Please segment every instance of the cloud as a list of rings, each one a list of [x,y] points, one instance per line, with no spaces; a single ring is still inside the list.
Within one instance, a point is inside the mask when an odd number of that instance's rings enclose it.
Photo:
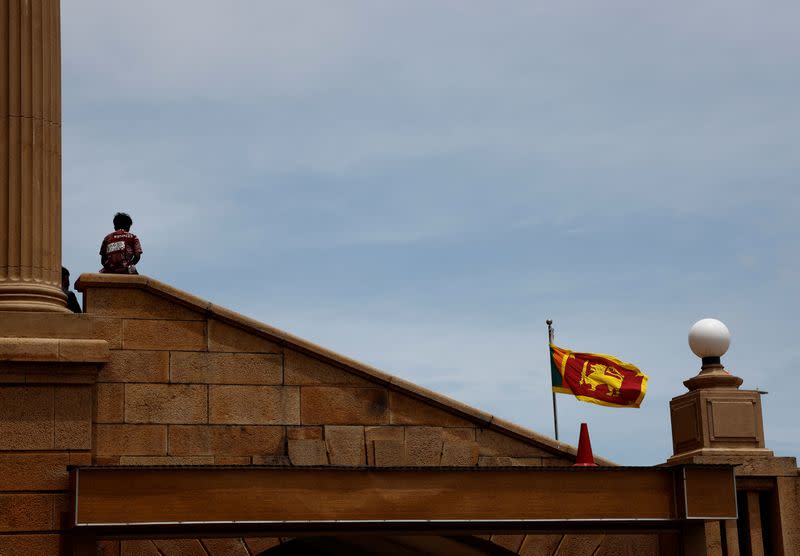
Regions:
[[[793,70],[800,40],[794,27],[800,8],[795,2],[683,2],[644,6],[633,1],[557,3],[505,2],[502,7],[463,2],[336,2],[185,1],[120,3],[73,0],[63,10],[64,261],[75,274],[99,267],[97,248],[116,210],[131,211],[144,248],[142,271],[534,429],[550,434],[550,403],[543,358],[544,318],[556,318],[559,341],[576,349],[614,353],[651,371],[652,388],[640,412],[615,412],[560,398],[564,434],[576,434],[580,419],[590,420],[596,451],[623,463],[661,462],[671,453],[667,404],[698,365],[684,344],[687,328],[698,318],[714,315],[728,322],[735,339],[727,360],[748,386],[771,390],[764,403],[767,434],[785,453],[800,454],[800,444],[780,422],[791,419],[795,361],[791,351],[798,307],[798,142],[800,77]],[[638,452],[616,442],[620,429],[643,437]]]

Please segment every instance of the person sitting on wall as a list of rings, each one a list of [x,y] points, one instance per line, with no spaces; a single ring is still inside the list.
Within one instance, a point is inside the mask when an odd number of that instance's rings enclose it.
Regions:
[[[82,313],[81,307],[74,292],[70,290],[70,273],[68,269],[62,266],[62,289],[67,296],[67,308],[74,313]]]
[[[105,273],[128,274],[137,274],[136,265],[139,261],[142,253],[140,242],[136,235],[129,232],[132,225],[132,219],[127,213],[117,213],[113,219],[115,231],[107,235],[103,240],[100,250],[102,268],[100,272]]]

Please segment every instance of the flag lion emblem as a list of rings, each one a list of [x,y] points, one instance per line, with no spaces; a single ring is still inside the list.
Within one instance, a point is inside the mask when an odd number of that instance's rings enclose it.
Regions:
[[[586,367],[585,363],[581,372],[580,385],[588,385],[591,391],[596,392],[598,387],[605,386],[608,390],[607,395],[611,397],[618,397],[623,384],[624,376],[622,372],[616,368],[598,363],[599,364],[590,364],[588,373]]]

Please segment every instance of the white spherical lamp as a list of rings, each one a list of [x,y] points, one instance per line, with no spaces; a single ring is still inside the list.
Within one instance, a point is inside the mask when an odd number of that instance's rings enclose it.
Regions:
[[[718,359],[725,354],[729,347],[730,343],[730,332],[724,323],[716,319],[710,318],[705,318],[697,322],[691,327],[688,337],[689,345],[692,351],[699,357],[705,359]]]

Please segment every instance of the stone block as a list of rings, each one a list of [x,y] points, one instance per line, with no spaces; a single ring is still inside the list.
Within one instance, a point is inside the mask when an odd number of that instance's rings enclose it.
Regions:
[[[157,281],[152,279],[148,279],[148,289],[165,298],[170,302],[186,307],[191,310],[203,315],[205,317],[210,311],[211,305],[209,301],[172,286],[166,283]]]
[[[90,293],[86,297],[86,312],[93,315],[140,319],[196,320],[204,320],[204,314],[192,309],[158,295],[140,289],[128,288],[92,288]]]
[[[202,543],[206,550],[209,556],[251,556],[244,544],[243,540],[239,538],[216,538],[214,539],[202,539]]]
[[[54,448],[79,450],[84,449],[91,449],[92,403],[92,388],[88,385],[83,386],[59,386],[54,389],[54,414],[55,418],[54,429],[55,436],[54,443]]]
[[[405,440],[406,464],[416,466],[437,466],[440,464],[443,444],[442,435],[442,431],[440,427],[406,427],[405,436]]]
[[[283,380],[282,359],[281,354],[249,354],[227,353],[191,352],[172,352],[170,359],[170,382],[177,383],[230,384],[239,385],[253,384],[260,385],[281,385]]]
[[[445,427],[467,427],[472,426],[470,422],[458,416],[452,414],[442,409],[413,398],[400,392],[390,391],[389,396],[391,419],[391,424],[410,425],[427,425]]]
[[[96,440],[95,455],[100,456],[143,455],[167,455],[167,425],[150,425],[142,424],[138,425],[124,424],[96,424]]]
[[[565,459],[553,457],[543,457],[539,458],[541,467],[560,467],[571,466],[574,464],[574,460]]]
[[[151,281],[156,282],[145,275],[115,274],[100,273],[92,274],[86,273],[81,275],[75,282],[75,289],[83,293],[85,297],[98,288],[134,288],[145,289]]]
[[[566,534],[562,540],[558,550],[558,554],[567,554],[577,556],[594,556],[603,539],[604,535],[576,534]]]
[[[365,387],[373,386],[370,382],[358,376],[343,369],[293,350],[285,349],[285,384],[290,385],[355,385]]]
[[[328,459],[326,445],[323,440],[288,440],[288,453],[290,461],[292,465],[301,466],[328,465]]]
[[[265,537],[261,538],[245,538],[244,541],[249,550],[252,555],[257,555],[269,549],[281,544],[280,539],[276,537]]]
[[[165,383],[169,381],[169,371],[170,353],[166,351],[152,351],[119,350],[111,352],[109,362],[101,368],[98,374],[97,382],[145,382],[149,383],[158,382]]]
[[[83,451],[79,452],[69,452],[69,465],[76,466],[87,466],[92,465],[92,453],[89,451]]]
[[[398,391],[402,393],[407,392],[409,396],[415,397],[420,400],[430,400],[431,405],[438,404],[445,409],[446,412],[455,414],[458,413],[468,416],[469,423],[483,423],[488,424],[494,421],[496,418],[490,414],[467,405],[446,396],[437,393],[398,377],[390,377],[391,386],[393,391]]]
[[[444,440],[449,440],[476,441],[476,429],[473,427],[448,427],[442,429]]]
[[[477,442],[445,440],[443,443],[441,460],[440,465],[445,466],[473,466],[477,465],[479,448]]]
[[[0,535],[0,554],[9,556],[46,555],[57,555],[62,553],[60,550],[60,536],[57,534],[25,534],[21,535]]]
[[[513,458],[505,456],[479,456],[478,461],[478,467],[509,467],[513,466]]]
[[[108,361],[109,357],[109,349],[107,341],[99,339],[58,339],[58,360],[62,362],[75,363],[104,363]]]
[[[24,532],[56,530],[59,526],[55,523],[54,506],[55,495],[45,494],[0,494],[0,532],[26,531]]]
[[[118,318],[100,317],[95,317],[87,315],[81,318],[89,318],[90,326],[90,337],[97,339],[103,339],[107,341],[110,349],[122,349],[122,319]]]
[[[490,539],[492,543],[506,549],[516,555],[521,546],[525,536],[524,534],[514,534],[512,535],[506,534],[504,535],[492,535]]]
[[[480,455],[491,456],[526,457],[550,457],[552,454],[538,447],[502,434],[496,431],[488,429],[477,429],[477,434],[476,438],[480,446]]]
[[[598,556],[634,556],[646,554],[659,554],[659,538],[657,534],[606,534],[603,538],[598,549],[592,554]]]
[[[560,534],[533,534],[526,535],[520,547],[518,554],[521,556],[530,556],[551,555],[556,554],[556,551],[564,535]]]
[[[405,443],[401,441],[377,439],[372,442],[372,451],[374,455],[374,465],[378,467],[389,467],[402,466],[406,465],[405,447]]]
[[[120,543],[120,556],[164,556],[159,552],[152,540],[122,540]]]
[[[206,423],[208,419],[208,400],[207,387],[202,385],[167,384],[125,384],[125,422],[130,423],[156,423],[179,424]]]
[[[98,540],[96,543],[96,556],[120,556],[120,540]]]
[[[34,490],[38,491],[61,490],[66,490],[68,486],[67,466],[70,465],[70,453],[43,453],[27,452],[25,453],[6,453],[0,454],[0,491],[15,491]]]
[[[153,541],[162,556],[209,556],[198,539],[160,539]]]
[[[31,450],[52,449],[54,445],[54,388],[49,386],[0,386],[0,450]]]
[[[212,426],[175,425],[169,428],[169,451],[170,455],[249,456],[260,454],[282,454],[284,449],[284,427],[278,426],[237,425],[233,426],[216,425]]]
[[[255,455],[251,457],[253,465],[261,465],[280,466],[287,467],[292,466],[288,455]]]
[[[542,463],[543,458],[535,457],[528,458],[511,458],[511,465],[515,467],[545,467]]]
[[[201,321],[138,320],[124,320],[123,325],[123,345],[124,349],[141,350],[150,350],[203,351],[206,347],[205,322]]]
[[[793,552],[800,553],[800,530],[797,526],[800,521],[800,472],[796,472],[794,477],[781,476],[775,477],[776,485],[773,519],[780,522],[778,527],[779,539],[786,554]],[[794,458],[784,458],[792,460],[795,465]]]
[[[367,463],[372,466],[376,465],[375,461],[374,440],[392,440],[404,444],[405,432],[404,427],[398,426],[374,426],[372,427],[365,427],[365,441],[367,448]]]
[[[65,493],[55,493],[53,501],[54,515],[54,525],[57,529],[61,525],[60,516],[69,512],[70,510],[70,497]]]
[[[118,459],[120,465],[162,466],[167,465],[209,465],[214,464],[214,458],[211,456],[122,456]]]
[[[120,383],[98,383],[95,387],[95,404],[96,408],[95,417],[95,422],[100,423],[122,423],[124,420],[124,389],[125,385]]]
[[[215,424],[300,424],[300,393],[298,387],[260,386],[243,386],[222,385],[218,386],[209,386],[209,422]]]
[[[213,457],[215,465],[251,465],[253,462],[251,456],[234,456],[216,455]]]
[[[319,426],[289,426],[287,429],[287,438],[292,440],[301,439],[323,439],[323,427]]]
[[[30,385],[37,384],[94,384],[96,380],[97,369],[99,365],[95,364],[79,364],[81,363],[68,364],[67,363],[52,363],[28,365],[26,369],[25,383]]]
[[[234,326],[227,324],[215,319],[208,319],[208,350],[214,352],[268,353],[281,353],[282,349],[279,345],[256,334]]]
[[[373,425],[388,424],[389,420],[388,401],[387,391],[383,388],[337,387],[318,386],[303,386],[301,393],[301,424],[330,424]]]
[[[356,466],[362,466],[366,464],[366,451],[365,444],[364,427],[360,426],[325,426],[325,437],[331,465]]]
[[[378,440],[394,440],[402,442],[405,440],[405,427],[399,426],[387,426],[370,426],[364,427],[365,434],[365,438],[367,441]]]
[[[0,337],[65,338],[90,338],[90,324],[83,316],[70,313],[3,311],[3,317],[0,321]]]
[[[0,337],[0,360],[5,361],[29,362],[46,361],[58,361],[59,348],[57,339],[41,338],[22,338],[12,337],[8,338]]]

